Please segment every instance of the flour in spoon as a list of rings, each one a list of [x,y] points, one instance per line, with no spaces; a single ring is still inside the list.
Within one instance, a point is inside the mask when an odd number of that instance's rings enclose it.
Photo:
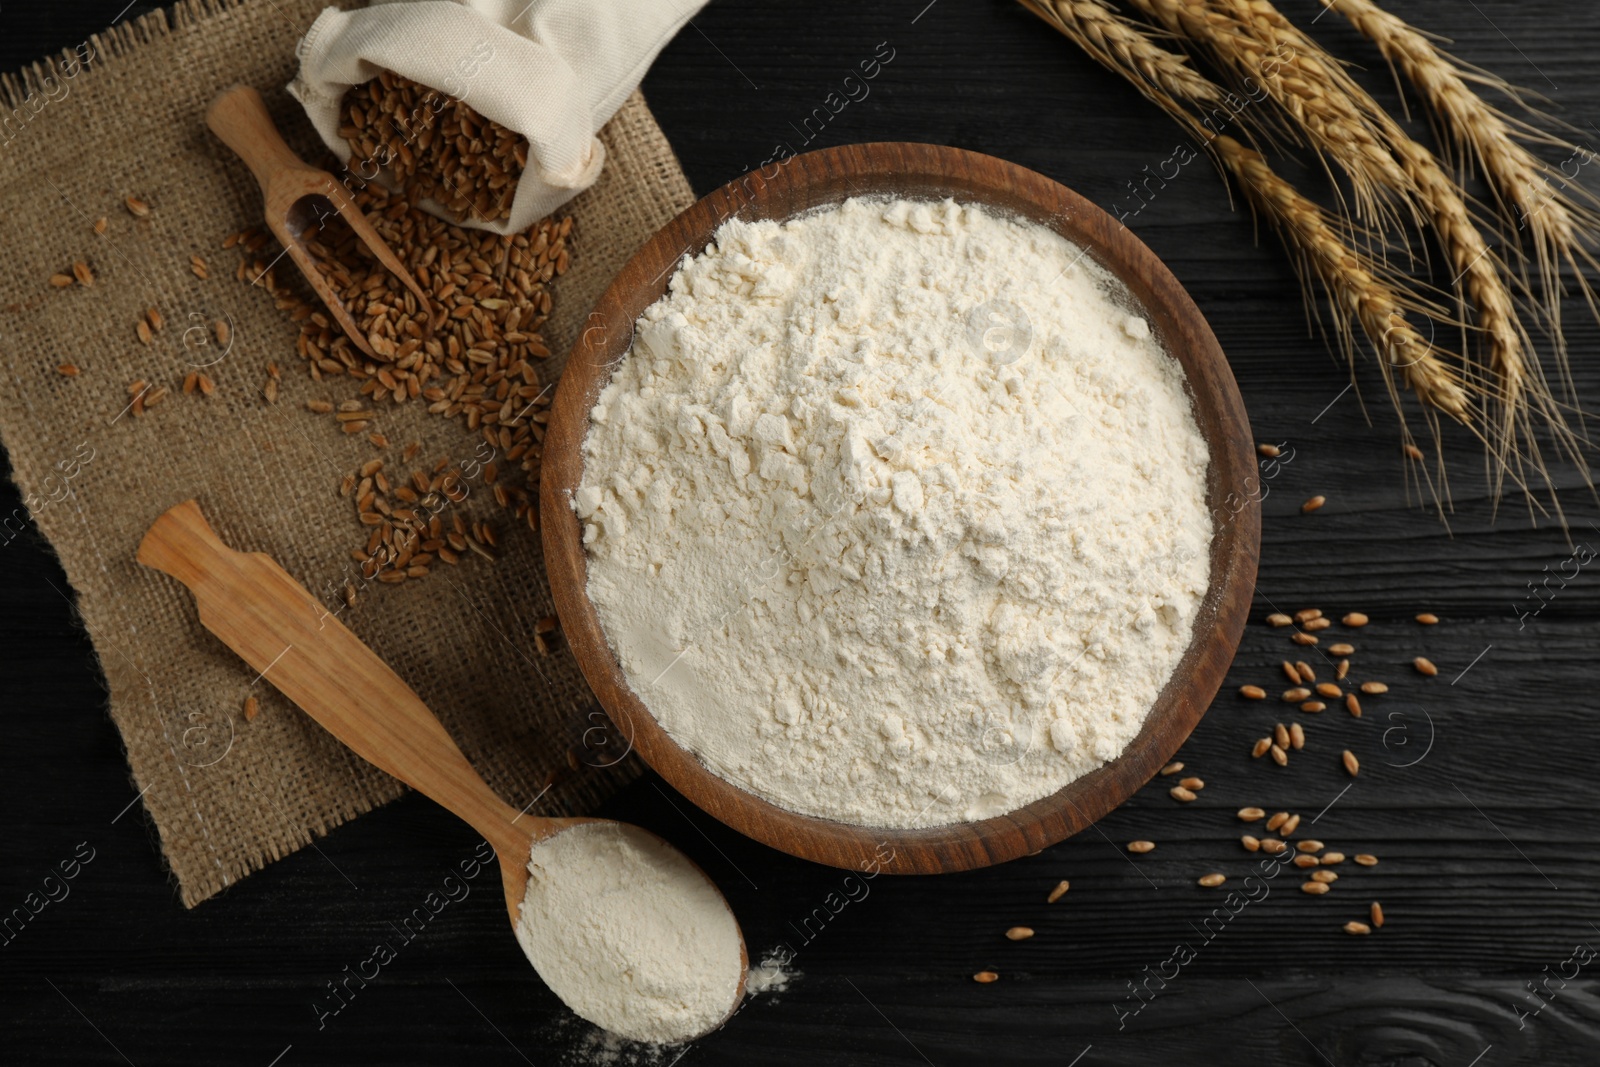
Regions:
[[[533,844],[529,861],[529,880],[515,928],[517,939],[542,979],[576,1014],[608,1031],[636,1041],[664,1043],[687,1041],[717,1027],[734,1007],[745,968],[741,934],[726,901],[704,875],[678,851],[642,829],[620,822],[580,823]]]
[[[574,507],[584,526],[589,594],[630,686],[670,735],[717,774],[789,810],[859,824],[902,829],[996,816],[1048,795],[1123,752],[1186,650],[1208,582],[1212,523],[1207,506],[1208,447],[1196,424],[1182,374],[1116,280],[1054,231],[963,204],[853,201],[787,222],[728,220],[703,254],[684,260],[663,298],[640,316],[631,348],[594,405]]]

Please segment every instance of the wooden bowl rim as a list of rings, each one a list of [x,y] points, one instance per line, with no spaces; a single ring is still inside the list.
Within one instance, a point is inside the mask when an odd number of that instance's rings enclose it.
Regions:
[[[1243,403],[1225,357],[1201,312],[1164,264],[1128,229],[1062,184],[1009,161],[946,146],[906,142],[879,142],[829,148],[793,156],[730,182],[689,207],[637,251],[598,302],[566,360],[547,427],[541,473],[542,540],[552,592],[563,630],[585,678],[629,745],[679,793],[728,826],[791,855],[842,868],[891,873],[936,873],[974,869],[1033,853],[1082,830],[1123,802],[1164,766],[1200,720],[1229,668],[1251,606],[1259,548],[1259,495],[1253,441]],[[785,810],[713,773],[668,735],[628,686],[586,593],[586,557],[570,500],[583,475],[581,446],[595,399],[630,346],[634,321],[663,292],[682,257],[702,252],[718,226],[729,219],[788,218],[853,195],[929,200],[950,197],[1042,223],[1076,243],[1127,287],[1170,353],[1181,362],[1197,420],[1212,452],[1207,491],[1215,525],[1209,586],[1188,649],[1153,704],[1140,733],[1118,757],[1042,799],[997,817],[922,829],[875,828],[828,820]]]

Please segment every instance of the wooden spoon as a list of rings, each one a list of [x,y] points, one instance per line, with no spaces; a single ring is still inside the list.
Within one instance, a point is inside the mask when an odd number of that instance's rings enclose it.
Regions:
[[[329,172],[310,166],[300,159],[280,136],[257,89],[239,84],[225,91],[214,100],[204,117],[208,127],[246,162],[263,190],[265,221],[344,332],[363,353],[375,359],[380,358],[306,248],[305,234],[318,230],[333,214],[341,217],[387,269],[396,276],[417,299],[424,321],[432,328],[431,304],[424,291],[353,201],[348,190]]]
[[[595,818],[548,818],[515,811],[487,786],[427,706],[397,674],[267,554],[236,552],[218,538],[193,499],[165,511],[144,535],[137,554],[137,561],[177,578],[194,593],[201,623],[318,723],[358,755],[457,814],[494,847],[499,860],[507,909],[515,930],[529,879],[528,862],[534,844],[577,825],[614,822]],[[740,933],[740,981],[728,1015],[743,997],[748,956]]]

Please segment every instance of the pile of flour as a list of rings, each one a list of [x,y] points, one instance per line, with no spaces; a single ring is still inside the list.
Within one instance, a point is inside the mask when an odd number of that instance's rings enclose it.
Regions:
[[[1208,580],[1212,526],[1205,499],[1208,458],[1177,363],[1164,352],[1118,282],[1059,234],[962,204],[854,200],[785,223],[728,221],[704,253],[682,263],[666,295],[640,317],[631,348],[593,408],[582,483],[573,500],[588,551],[588,592],[630,685],[665,729],[717,774],[792,811],[875,827],[923,827],[998,815],[1045,796],[1122,752],[1185,651]]]
[[[721,894],[683,855],[644,830],[626,823],[598,822],[577,825],[535,843],[530,853],[529,880],[515,929],[517,940],[543,980],[576,1014],[610,1032],[637,1041],[666,1043],[690,1040],[718,1026],[734,1007],[745,972],[741,933]]]

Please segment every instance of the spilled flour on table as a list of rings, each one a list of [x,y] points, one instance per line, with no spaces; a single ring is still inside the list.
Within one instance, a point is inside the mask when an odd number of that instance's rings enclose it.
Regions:
[[[768,952],[759,963],[752,966],[746,975],[746,995],[750,998],[786,992],[791,983],[803,976],[792,964],[793,954],[791,950],[781,946]]]

